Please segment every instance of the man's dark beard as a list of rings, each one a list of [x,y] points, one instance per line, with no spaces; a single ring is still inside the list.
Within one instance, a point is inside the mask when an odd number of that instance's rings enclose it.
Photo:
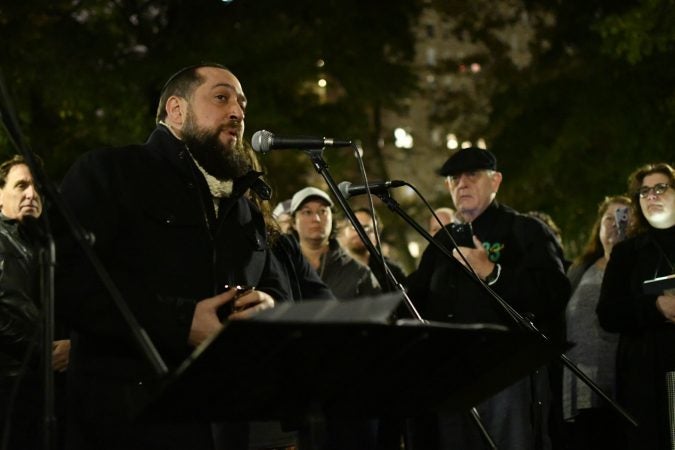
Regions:
[[[201,167],[208,173],[218,179],[223,180],[235,179],[245,174],[251,170],[251,166],[241,142],[239,142],[232,148],[226,147],[219,139],[220,130],[212,131],[199,129],[191,119],[192,115],[188,115],[186,122],[182,131],[182,138],[192,155]]]

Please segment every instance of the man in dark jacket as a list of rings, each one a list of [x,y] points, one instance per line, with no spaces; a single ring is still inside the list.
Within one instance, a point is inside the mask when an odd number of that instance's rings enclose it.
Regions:
[[[38,369],[38,363],[40,355],[41,329],[37,255],[35,249],[35,222],[30,227],[28,222],[37,219],[42,214],[42,201],[36,190],[31,172],[22,157],[16,156],[0,165],[0,275],[0,436],[7,438],[3,432],[9,433],[9,448],[20,448],[24,449],[41,448],[42,384]],[[54,341],[52,358],[54,370],[63,371],[67,368],[70,344],[69,340]],[[8,415],[8,429],[3,429]],[[12,400],[12,392],[17,396]]]
[[[386,273],[379,258],[372,258],[366,246],[350,222],[346,220],[339,240],[353,258],[359,262],[369,267],[380,285],[385,292],[395,292],[398,288],[394,284]],[[370,240],[373,245],[377,244],[375,232],[375,227],[377,227],[378,234],[381,234],[382,228],[379,217],[373,218],[371,212],[368,208],[362,207],[354,210],[355,217],[359,221]],[[384,259],[389,269],[398,283],[404,283],[406,276],[402,268],[395,262],[384,255]]]
[[[516,310],[533,318],[535,323],[543,330],[556,330],[569,294],[569,288],[552,234],[542,223],[497,203],[495,199],[502,180],[502,174],[496,170],[496,159],[492,153],[478,148],[466,148],[454,153],[439,171],[445,179],[460,220],[472,226],[474,247],[460,247],[461,252],[479,277]],[[457,249],[453,249],[454,259],[449,259],[434,246],[428,246],[417,270],[408,279],[409,294],[424,319],[456,323],[496,323],[511,327],[515,325],[486,290],[464,271]],[[550,448],[547,444],[545,400],[547,377],[540,373],[520,381],[477,406],[487,430],[500,449],[520,449]],[[435,431],[415,434],[423,441],[413,448],[483,448],[483,442],[472,423],[448,422],[442,417],[434,426]],[[436,239],[451,250],[452,246],[446,233],[442,230],[436,233]]]
[[[62,195],[82,224],[93,236],[94,249],[134,315],[171,369],[176,366],[200,344],[223,328],[217,311],[230,308],[229,318],[246,318],[288,297],[270,263],[262,214],[244,195],[261,174],[251,170],[242,145],[246,100],[239,80],[222,65],[208,64],[185,68],[170,78],[162,90],[157,115],[157,127],[145,144],[91,152],[78,159],[63,180]],[[131,338],[131,334],[107,292],[66,235],[60,242],[58,297],[74,330],[70,390],[73,414],[70,448],[124,449],[211,449],[213,445],[209,423],[169,423],[154,416],[148,423],[140,423],[129,416],[137,401],[146,395],[147,384],[155,377]],[[256,287],[242,295],[224,286],[247,285]]]

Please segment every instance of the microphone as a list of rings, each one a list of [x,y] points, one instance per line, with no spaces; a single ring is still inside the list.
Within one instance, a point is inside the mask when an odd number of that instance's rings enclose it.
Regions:
[[[331,138],[301,137],[294,138],[275,136],[273,133],[266,130],[259,130],[252,135],[252,146],[255,151],[265,153],[275,149],[298,149],[302,150],[309,149],[321,149],[327,147],[348,147],[352,145],[351,141],[345,140],[336,140]]]
[[[367,193],[365,185],[354,185],[350,182],[344,181],[338,184],[338,189],[347,200],[350,197]],[[372,194],[375,194],[383,192],[389,189],[406,185],[406,182],[401,180],[393,180],[391,181],[377,181],[368,184],[369,189]]]

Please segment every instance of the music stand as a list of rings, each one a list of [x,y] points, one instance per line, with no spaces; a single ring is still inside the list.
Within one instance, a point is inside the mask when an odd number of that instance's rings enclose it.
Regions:
[[[285,313],[274,312],[254,320],[228,322],[219,334],[199,348],[164,382],[158,386],[153,399],[141,414],[141,418],[160,417],[164,420],[197,421],[233,420],[288,420],[301,423],[309,414],[336,417],[412,417],[441,408],[448,410],[463,411],[489,397],[552,359],[560,350],[525,333],[490,324],[455,325],[443,323],[402,322],[389,324],[384,320],[401,300],[390,297],[381,299],[309,302],[288,306]]]

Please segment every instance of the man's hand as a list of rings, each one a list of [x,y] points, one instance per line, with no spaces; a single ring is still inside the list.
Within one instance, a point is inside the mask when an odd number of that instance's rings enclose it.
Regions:
[[[62,372],[66,370],[69,362],[69,354],[70,350],[71,342],[70,340],[57,340],[53,342],[52,351],[52,369],[55,371]]]
[[[217,314],[218,309],[227,303],[233,300],[237,292],[235,288],[232,288],[223,293],[197,302],[194,313],[191,326],[188,340],[189,344],[196,347],[210,336],[218,331],[223,327]]]
[[[263,292],[252,289],[236,297],[233,309],[234,311],[228,318],[228,320],[244,319],[250,317],[263,310],[272,308],[276,305],[274,299],[269,295]]]
[[[233,313],[228,316],[227,320],[245,319],[251,317],[260,311],[274,307],[275,303],[274,299],[269,295],[263,292],[253,289],[243,293],[239,292],[233,287],[225,292],[216,296],[199,301],[196,306],[193,318],[188,341],[190,345],[197,346],[213,334],[217,332],[222,328],[222,324],[217,314],[218,309],[228,303],[233,302]]]
[[[657,298],[656,303],[657,308],[664,316],[668,321],[675,323],[675,294],[669,293],[665,293],[667,294],[661,295]]]
[[[474,235],[473,238],[475,248],[472,248],[460,246],[459,249],[466,259],[469,264],[480,278],[484,280],[493,270],[496,264],[489,260],[487,252],[483,246],[481,241]],[[456,248],[452,250],[453,257],[466,267],[466,264],[460,255]]]

